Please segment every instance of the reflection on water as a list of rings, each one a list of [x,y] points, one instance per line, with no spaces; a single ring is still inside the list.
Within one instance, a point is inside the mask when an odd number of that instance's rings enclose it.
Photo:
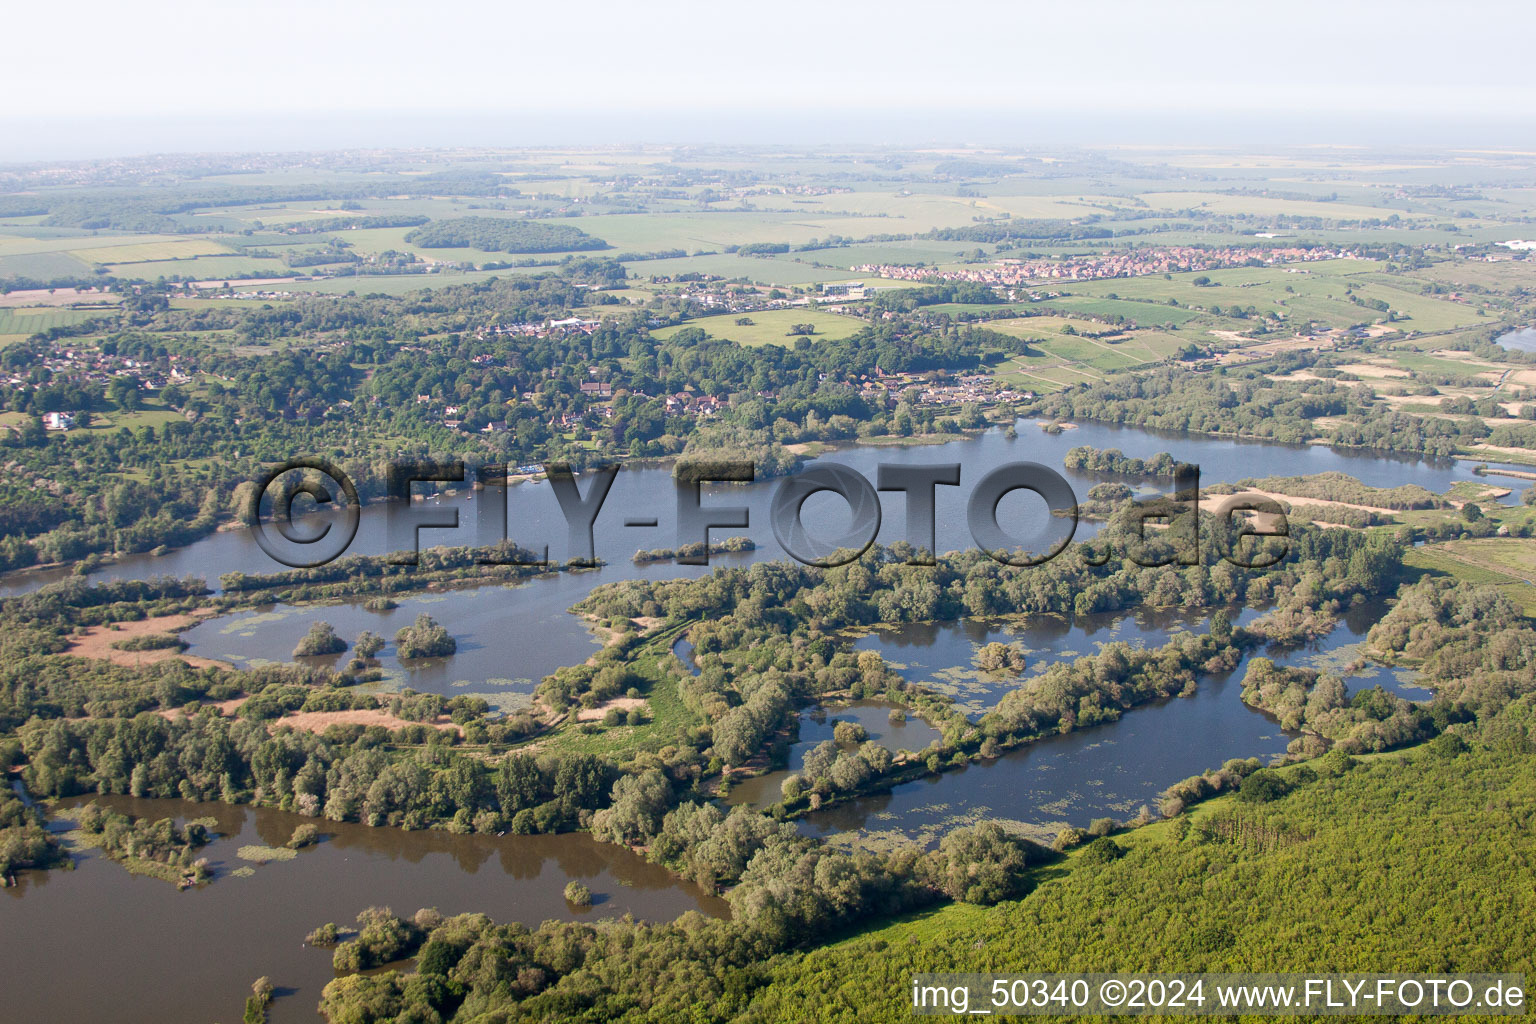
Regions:
[[[192,654],[224,660],[240,667],[254,667],[269,661],[292,661],[291,652],[313,622],[326,620],[349,645],[364,629],[373,631],[389,641],[377,657],[389,687],[452,695],[484,696],[495,708],[510,709],[526,704],[539,680],[561,666],[581,663],[597,651],[597,640],[583,622],[565,609],[583,597],[592,584],[589,573],[564,573],[512,586],[483,586],[396,597],[396,609],[368,611],[365,596],[322,605],[270,605],[258,610],[210,619],[181,634]],[[457,653],[447,658],[400,660],[393,642],[394,633],[425,612],[447,627],[457,640]],[[309,663],[339,668],[352,655],[302,659]]]
[[[1509,350],[1527,352],[1536,352],[1536,328],[1524,328],[1506,334],[1495,339],[1495,343]]]
[[[685,635],[679,636],[673,645],[672,650],[674,655],[690,673],[696,676],[701,674],[701,670],[694,658],[695,645]]]
[[[817,461],[848,465],[873,482],[880,464],[962,463],[961,486],[936,488],[938,544],[942,551],[971,547],[964,514],[971,487],[990,470],[1008,461],[1031,460],[1060,468],[1066,451],[1078,445],[1120,449],[1129,456],[1145,458],[1166,450],[1176,459],[1199,465],[1203,485],[1268,475],[1300,475],[1338,470],[1379,488],[1415,483],[1441,493],[1460,480],[1477,480],[1471,462],[1384,452],[1226,439],[1086,422],[1056,435],[1045,435],[1033,421],[1019,421],[1017,438],[1009,441],[1000,429],[948,445],[904,447],[856,446],[829,453]],[[708,569],[661,563],[636,568],[629,559],[638,548],[672,547],[698,538],[676,536],[676,491],[669,467],[642,466],[620,472],[594,525],[595,553],[609,564],[584,584],[635,577],[666,578],[698,575]],[[217,575],[235,571],[253,574],[281,571],[244,529],[221,532],[163,556],[133,555],[100,570],[93,578],[146,578],[153,575],[202,576],[217,588]],[[549,546],[549,556],[559,562],[569,558],[567,528],[547,482],[523,483],[509,489],[509,537],[530,548]],[[779,481],[766,480],[747,486],[705,484],[703,504],[710,507],[747,506],[750,525],[744,532],[759,545],[753,560],[784,558],[768,524],[768,509]],[[440,499],[460,513],[458,530],[422,530],[422,546],[476,543],[478,503],[460,495]],[[365,506],[350,554],[386,553],[385,505]],[[847,519],[846,507],[832,500],[807,502],[806,521],[813,534],[831,536]],[[880,494],[883,518],[879,540],[889,543],[906,537],[904,496],[893,491]],[[67,575],[67,569],[9,575],[0,580],[0,595],[25,592]],[[1024,506],[1016,521],[1003,523],[1021,536],[1049,523],[1042,504]],[[1094,474],[1062,470],[1080,499],[1101,477]],[[641,514],[658,518],[657,527],[625,527],[624,519]],[[1517,492],[1502,500],[1515,505],[1529,480],[1499,480]],[[1088,536],[1095,527],[1083,522],[1076,538]]]
[[[817,745],[833,738],[835,724],[840,721],[854,722],[864,727],[869,739],[886,747],[894,753],[903,750],[918,752],[940,737],[939,731],[919,718],[908,716],[899,721],[892,721],[891,712],[898,707],[885,701],[861,700],[850,704],[827,707],[812,707],[801,712],[798,721],[798,739],[789,749],[786,768],[743,780],[731,788],[726,801],[731,806],[743,804],[761,809],[780,801],[782,781],[803,767],[806,754]]]
[[[271,809],[167,800],[137,800],[121,796],[67,799],[66,806],[96,800],[137,816],[215,817],[220,837],[202,851],[216,871],[213,883],[185,893],[160,880],[129,875],[124,868],[92,851],[77,852],[75,871],[21,872],[19,886],[0,893],[0,956],[10,977],[32,982],[6,986],[4,1019],[20,1021],[110,1020],[127,1024],[238,1019],[252,980],[265,974],[281,987],[270,1018],[275,1022],[312,1021],[322,986],[333,977],[329,951],[304,947],[303,936],[326,920],[348,925],[365,906],[389,906],[402,915],[433,905],[444,913],[485,912],[496,920],[537,924],[548,919],[596,919],[632,913],[645,920],[671,920],[688,909],[725,917],[726,904],[623,848],[597,843],[584,833],[549,836],[467,836],[319,821]],[[327,838],[290,861],[258,865],[248,878],[231,873],[249,865],[235,856],[243,844],[282,846],[300,822],[316,822]],[[579,912],[565,904],[562,887],[572,878],[583,881],[597,896],[594,908]],[[62,976],[68,965],[89,965],[91,984],[44,983]]]
[[[1232,673],[1202,675],[1195,695],[1137,706],[1112,723],[1042,740],[1009,752],[993,762],[972,765],[894,787],[891,791],[826,808],[799,819],[806,833],[848,841],[857,832],[867,840],[885,834],[931,843],[954,825],[985,818],[1010,820],[1046,839],[1067,824],[1083,826],[1096,817],[1130,818],[1142,804],[1155,805],[1157,794],[1175,782],[1237,757],[1267,757],[1284,752],[1291,737],[1272,718],[1241,703],[1241,682],[1252,656],[1268,657],[1280,664],[1313,667],[1339,673],[1361,656],[1363,637],[1386,610],[1380,601],[1352,607],[1332,634],[1316,642],[1287,649],[1271,645],[1245,657]],[[942,648],[969,661],[977,643],[1019,634],[976,629],[975,623],[944,623],[901,631],[908,646],[900,651],[914,665],[922,657],[923,671],[932,672],[941,664],[933,652]],[[1378,684],[1409,699],[1424,700],[1430,693],[1412,685],[1412,673],[1373,664],[1346,679],[1352,692]],[[1064,636],[1091,637],[1092,627],[1073,625]],[[1034,624],[1021,632],[1027,643],[1041,642]],[[1138,616],[1136,629],[1170,629]],[[881,634],[873,634],[866,644],[885,653]],[[1061,658],[1092,652],[1075,648],[1058,652]],[[993,702],[1007,687],[1001,683],[993,692]],[[1045,627],[1047,637],[1061,625]],[[907,670],[914,682],[923,678]]]
[[[1096,653],[1104,643],[1119,642],[1154,648],[1165,644],[1177,633],[1191,629],[1203,631],[1207,613],[1175,609],[1137,609],[1121,613],[1101,613],[1072,617],[1048,615],[995,619],[972,619],[879,626],[853,643],[856,650],[877,650],[889,666],[900,671],[909,681],[951,696],[959,707],[974,715],[992,708],[1003,695],[1056,662]],[[1018,645],[1027,655],[1023,673],[983,671],[976,663],[982,647],[993,642]],[[1230,609],[1233,623],[1243,625],[1263,614],[1259,609]]]

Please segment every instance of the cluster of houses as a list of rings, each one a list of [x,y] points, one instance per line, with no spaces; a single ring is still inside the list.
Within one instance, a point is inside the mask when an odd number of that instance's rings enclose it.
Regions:
[[[564,335],[577,332],[589,335],[601,324],[600,320],[572,316],[560,320],[551,319],[540,323],[484,325],[476,330],[475,337],[481,340],[491,337],[545,338],[558,333]]]
[[[142,389],[156,390],[190,381],[197,371],[185,358],[175,355],[168,357],[174,365],[165,373],[143,361],[103,353],[94,349],[64,349],[48,354],[25,373],[0,373],[0,386],[8,390],[31,390],[35,388],[31,375],[38,366],[49,371],[50,383],[67,381],[87,390],[100,389],[116,377],[128,377],[136,380]],[[75,427],[76,414],[67,410],[47,413],[43,418],[45,430],[66,431]]]
[[[1022,392],[1000,387],[992,377],[983,374],[963,375],[952,378],[946,371],[882,374],[877,366],[875,377],[861,378],[858,384],[860,397],[871,406],[888,410],[903,402],[912,406],[929,405],[949,407],[968,403],[985,404],[1030,400],[1035,397],[1033,392]]]
[[[1077,255],[1054,259],[1002,259],[988,265],[952,270],[883,264],[854,266],[851,271],[899,280],[961,282],[1008,286],[1041,280],[1086,280],[1133,277],[1167,273],[1213,270],[1241,266],[1258,259],[1264,266],[1354,257],[1353,252],[1327,247],[1252,248],[1240,247],[1200,248],[1183,245],[1110,250],[1090,255]]]
[[[888,411],[901,404],[953,407],[968,403],[985,405],[1034,399],[1034,393],[999,386],[991,376],[980,374],[953,376],[945,371],[886,373],[876,366],[875,373],[841,381],[823,375],[821,384],[856,390],[871,408]],[[551,417],[550,426],[564,429],[590,422],[593,415],[608,420],[616,414],[610,400],[616,393],[611,382],[593,380],[580,384],[581,395],[594,401],[582,409],[571,409]],[[737,402],[755,396],[745,392],[724,397],[681,391],[660,396],[668,416],[714,417]],[[443,425],[449,429],[464,430],[461,406],[448,404],[441,411]],[[481,426],[480,433],[494,433],[508,429],[505,421],[494,421]],[[434,401],[431,395],[416,395],[416,403],[426,405]],[[624,392],[646,400],[658,397],[642,391]],[[760,391],[755,397],[772,400],[777,396],[771,391]],[[524,402],[534,401],[534,392],[525,392],[521,397]]]

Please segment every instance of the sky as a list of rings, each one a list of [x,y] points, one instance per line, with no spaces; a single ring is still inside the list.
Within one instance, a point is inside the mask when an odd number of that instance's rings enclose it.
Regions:
[[[0,161],[180,150],[623,142],[1025,142],[1044,135],[1068,141],[1151,141],[1147,136],[1220,133],[1254,143],[1271,134],[1328,142],[1359,133],[1416,142],[1462,135],[1469,142],[1524,144],[1536,119],[1536,77],[1529,73],[1536,3],[1468,0],[1457,3],[1228,0],[912,3],[901,0],[788,0],[762,5],[666,0],[638,3],[423,2],[79,0],[65,8],[14,4],[6,14],[6,59],[0,63]]]

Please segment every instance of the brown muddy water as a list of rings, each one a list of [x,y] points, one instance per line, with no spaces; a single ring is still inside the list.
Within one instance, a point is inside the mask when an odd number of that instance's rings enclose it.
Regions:
[[[379,828],[307,818],[273,809],[115,796],[61,800],[62,807],[96,800],[135,816],[215,817],[219,837],[202,851],[216,872],[212,883],[183,893],[162,880],[134,875],[94,850],[75,851],[75,870],[21,872],[18,886],[0,891],[0,961],[6,965],[0,1019],[10,1022],[111,1022],[123,1024],[238,1023],[253,980],[267,975],[278,988],[269,1018],[276,1024],[314,1021],[322,988],[333,976],[330,950],[305,946],[304,935],[327,920],[346,926],[367,906],[387,906],[406,916],[421,907],[436,907],[446,915],[474,911],[532,926],[549,919],[594,921],[628,913],[647,920],[670,920],[689,910],[726,917],[726,903],[624,849],[596,842],[586,834],[494,837]],[[288,861],[254,865],[236,856],[243,845],[282,846],[303,821],[320,825],[325,840]],[[564,902],[563,887],[575,878],[594,891],[594,907],[579,911]],[[65,830],[70,823],[51,818],[50,827]],[[233,873],[242,867],[255,869],[247,878]]]

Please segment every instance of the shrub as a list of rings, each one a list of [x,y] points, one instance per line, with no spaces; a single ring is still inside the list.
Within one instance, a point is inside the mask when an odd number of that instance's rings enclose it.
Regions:
[[[1083,863],[1090,864],[1106,864],[1118,859],[1126,852],[1112,839],[1106,836],[1101,836],[1086,846],[1081,855]]]
[[[450,656],[456,652],[456,642],[446,629],[424,612],[417,617],[413,626],[404,627],[397,632],[395,640],[399,656],[404,659]]]
[[[287,845],[291,849],[298,849],[319,843],[320,834],[316,825],[308,823],[303,823],[296,827]]]
[[[335,946],[340,934],[340,930],[336,924],[331,921],[315,929],[306,936],[306,942],[312,946],[321,947]]]
[[[834,741],[840,745],[845,745],[863,742],[868,738],[868,733],[864,726],[856,722],[839,721],[834,724],[833,735]]]
[[[336,633],[333,627],[326,621],[316,621],[293,650],[293,657],[321,656],[338,654],[346,650],[346,643]]]
[[[1238,799],[1243,802],[1254,803],[1270,802],[1282,798],[1290,791],[1290,786],[1277,772],[1266,768],[1253,773],[1244,780],[1238,790]]]

